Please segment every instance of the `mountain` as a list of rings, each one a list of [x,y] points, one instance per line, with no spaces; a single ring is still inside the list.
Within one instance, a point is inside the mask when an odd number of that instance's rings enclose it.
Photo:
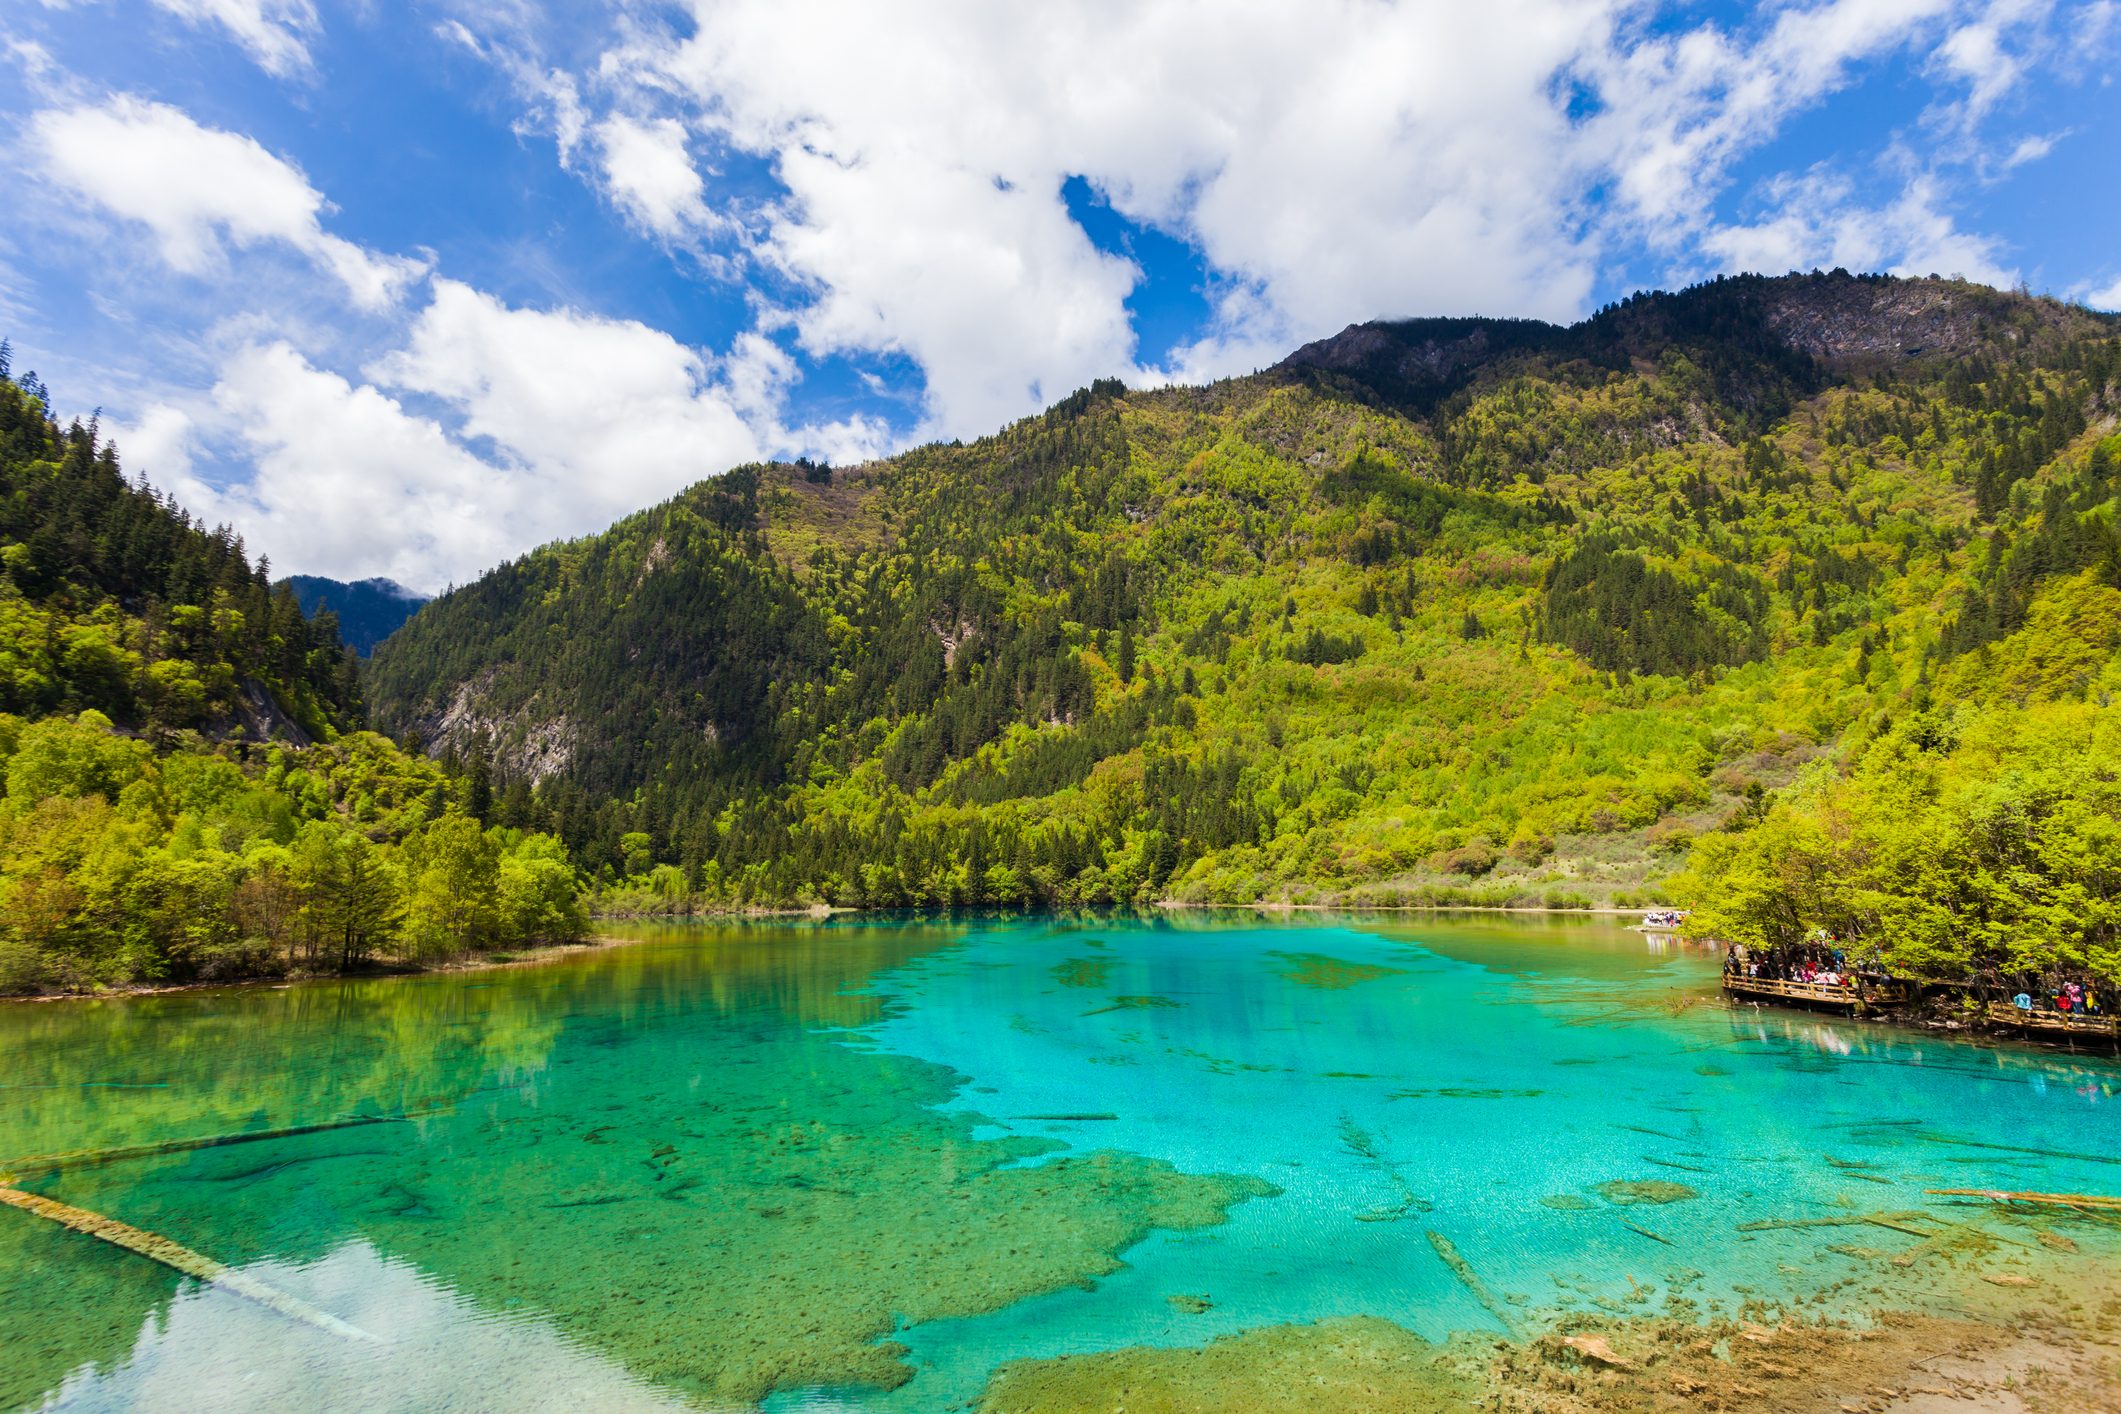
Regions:
[[[126,728],[167,731],[198,729],[217,736],[241,728],[254,739],[276,736],[305,741],[347,726],[360,712],[357,678],[330,623],[309,621],[291,593],[274,591],[227,527],[207,528],[150,487],[124,479],[114,447],[77,421],[64,430],[50,418],[36,377],[14,382],[0,353],[0,572],[0,711],[32,717],[94,709]]]
[[[339,634],[358,656],[366,657],[430,598],[384,577],[348,582],[315,576],[293,575],[282,581],[292,589],[306,614],[315,617],[329,610],[334,615]]]
[[[2105,592],[2121,328],[2084,309],[1958,282],[1831,273],[1637,295],[1575,326],[1471,318],[1357,325],[1246,379],[1141,392],[1102,382],[976,443],[930,445],[866,466],[744,466],[585,539],[543,548],[433,602],[375,653],[365,681],[379,721],[441,754],[493,763],[504,818],[557,829],[604,882],[607,907],[824,902],[880,905],[1106,901],[1625,902],[1736,878],[1730,845],[1781,810],[1793,821],[1879,741],[1961,739],[1937,716],[2068,697],[2102,720],[2117,673],[2096,623]],[[1794,913],[1732,922],[1733,932],[1794,928]],[[1976,690],[2005,663],[2013,689]]]
[[[0,343],[0,994],[348,969],[381,957],[419,963],[476,948],[572,938],[583,926],[573,867],[552,838],[486,826],[489,785],[476,771],[458,775],[365,730],[355,668],[329,612],[307,617],[289,586],[273,587],[230,530],[202,526],[168,498],[127,478],[95,423],[59,426],[33,373],[14,379]]]

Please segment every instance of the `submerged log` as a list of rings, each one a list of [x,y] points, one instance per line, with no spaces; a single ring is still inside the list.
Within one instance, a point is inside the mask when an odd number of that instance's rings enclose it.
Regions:
[[[2121,1164],[2121,1156],[2110,1154],[2095,1154],[1963,1139],[1933,1133],[1918,1133],[1913,1136],[1924,1141],[1947,1146],[2107,1164]]]
[[[98,1239],[225,1290],[285,1316],[352,1342],[381,1344],[380,1338],[333,1316],[280,1289],[161,1236],[102,1215],[12,1187],[0,1186],[0,1202]]]
[[[355,1116],[310,1124],[170,1140],[96,1150],[86,1150],[22,1157],[0,1165],[0,1173],[39,1174],[214,1147],[303,1136],[309,1134],[382,1123],[401,1123],[418,1116],[406,1115]]]
[[[2030,1191],[2014,1191],[1983,1189],[1925,1189],[1925,1193],[1930,1195],[1980,1198],[1996,1202],[2019,1203],[2064,1207],[2082,1211],[2121,1212],[2121,1197],[2100,1195],[2064,1194]]]
[[[1858,1215],[1839,1215],[1813,1218],[1756,1220],[1739,1223],[1736,1230],[1740,1232],[1750,1232],[1861,1225],[1870,1221],[1869,1217]]]
[[[1426,1234],[1436,1253],[1452,1273],[1513,1338],[1521,1334],[1517,1320],[1506,1304],[1487,1287],[1446,1236],[1429,1229]]]
[[[1712,1173],[1711,1169],[1704,1167],[1656,1157],[1649,1155],[1640,1155],[1643,1161],[1654,1165],[1677,1170],[1703,1174]]]

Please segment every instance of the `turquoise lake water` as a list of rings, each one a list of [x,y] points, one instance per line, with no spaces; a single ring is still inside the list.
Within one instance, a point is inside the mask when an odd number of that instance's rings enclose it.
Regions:
[[[1723,1006],[1715,963],[1600,919],[1457,916],[1270,920],[1235,914],[1143,919],[840,920],[638,927],[639,943],[524,969],[0,1008],[0,1164],[22,1188],[153,1231],[247,1272],[375,1337],[353,1342],[12,1209],[0,1209],[0,1408],[713,1408],[934,1410],[974,1401],[996,1365],[1022,1357],[1204,1340],[1241,1329],[1352,1313],[1385,1316],[1433,1340],[1464,1329],[1522,1333],[1567,1310],[1737,1312],[1747,1301],[1800,1302],[1837,1317],[1931,1297],[1922,1272],[1878,1260],[1943,1221],[2004,1263],[2046,1260],[2009,1218],[1924,1194],[1939,1187],[2121,1193],[2121,1068],[2106,1060],[1966,1043],[1807,1015]],[[336,1126],[286,1138],[113,1157],[92,1152],[294,1125]],[[1860,1220],[1922,1210],[1913,1234]]]

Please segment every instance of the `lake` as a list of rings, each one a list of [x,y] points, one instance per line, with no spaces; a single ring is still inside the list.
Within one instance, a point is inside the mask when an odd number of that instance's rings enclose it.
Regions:
[[[1716,961],[1595,918],[1452,915],[1262,918],[1238,912],[1129,917],[780,920],[615,927],[635,942],[524,968],[0,1007],[0,1165],[20,1187],[170,1238],[328,1317],[316,1325],[16,1210],[0,1208],[0,1408],[731,1408],[911,1411],[975,1404],[1004,1363],[1141,1346],[1194,1346],[1234,1332],[1343,1317],[1382,1317],[1426,1340],[1529,1334],[1572,1312],[1705,1317],[1774,1308],[1854,1320],[1879,1307],[1964,1309],[1972,1269],[2051,1276],[2112,1262],[2111,1230],[2089,1223],[2061,1238],[2023,1217],[1925,1195],[1932,1187],[2121,1192],[2121,1069],[2109,1062],[1721,1003]],[[252,1131],[300,1128],[279,1138],[199,1144]]]

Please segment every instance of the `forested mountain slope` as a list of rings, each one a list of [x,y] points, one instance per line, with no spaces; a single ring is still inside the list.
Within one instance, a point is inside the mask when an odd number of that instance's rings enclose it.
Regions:
[[[1952,282],[1834,273],[1639,296],[1569,329],[1523,321],[1445,320],[1355,327],[1249,379],[1141,393],[1102,383],[976,444],[926,446],[874,465],[743,467],[588,539],[547,547],[433,603],[377,652],[366,683],[380,722],[439,751],[494,761],[504,819],[552,826],[632,902],[1006,903],[1010,901],[1588,899],[1642,895],[1706,834],[1724,851],[1777,808],[1783,786],[1843,777],[1883,738],[1966,741],[1944,718],[2050,700],[2106,721],[2113,659],[2116,324],[2082,309]]]
[[[0,354],[0,577],[0,711],[28,715],[93,708],[126,725],[160,729],[245,727],[253,735],[317,736],[347,724],[359,711],[358,683],[331,618],[306,619],[291,592],[271,590],[263,567],[253,567],[233,533],[196,524],[172,502],[121,474],[114,447],[77,421],[64,430],[50,419],[33,373],[18,385]]]
[[[0,993],[343,969],[382,954],[419,961],[482,946],[573,937],[582,926],[574,872],[556,840],[486,826],[490,795],[477,775],[459,777],[359,727],[362,713],[353,666],[329,612],[307,618],[286,586],[275,589],[230,531],[200,526],[168,499],[123,477],[115,451],[92,424],[61,427],[47,414],[48,393],[31,373],[15,381],[0,345]]]

